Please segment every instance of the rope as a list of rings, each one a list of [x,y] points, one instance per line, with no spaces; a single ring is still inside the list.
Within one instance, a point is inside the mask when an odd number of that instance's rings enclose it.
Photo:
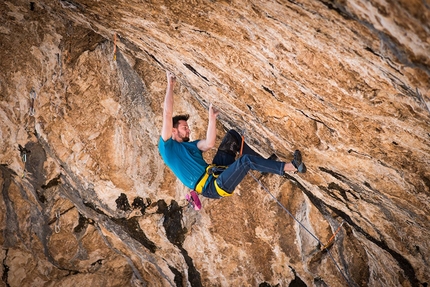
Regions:
[[[264,186],[262,182],[257,178],[255,177],[253,173],[249,172],[248,172],[261,187],[275,200],[278,205],[294,219],[297,223],[315,239],[327,252],[338,270],[346,281],[348,285],[348,286],[352,286],[349,281],[349,280],[341,269],[332,255],[328,247],[329,244],[325,245],[310,231],[297,219],[294,216],[274,195],[270,192],[268,188]],[[339,231],[340,227],[339,227],[335,234],[334,235]],[[329,241],[333,240],[331,238]],[[342,222],[341,227],[343,223],[344,222]]]

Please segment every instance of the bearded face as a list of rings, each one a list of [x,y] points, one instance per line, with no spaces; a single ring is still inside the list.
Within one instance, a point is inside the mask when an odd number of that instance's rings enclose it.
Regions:
[[[190,140],[189,135],[190,137],[190,130],[188,125],[186,121],[182,120],[181,119],[178,123],[178,124],[177,128],[173,128],[173,139],[179,142],[189,142]]]

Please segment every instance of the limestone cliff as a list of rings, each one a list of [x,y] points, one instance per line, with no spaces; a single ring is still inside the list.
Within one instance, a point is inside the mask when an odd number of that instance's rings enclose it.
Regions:
[[[392,1],[376,0],[218,1],[214,0],[164,1],[145,0],[111,1],[68,0],[48,1],[5,0],[0,2],[0,136],[0,166],[1,286],[424,286],[430,283],[430,203],[430,3],[425,0]],[[232,197],[219,200],[202,199],[203,209],[197,212],[188,206],[184,198],[187,191],[160,159],[157,148],[166,83],[166,69],[174,72],[179,80],[175,93],[175,112],[191,114],[192,140],[205,136],[209,102],[221,110],[218,125],[218,143],[227,129],[245,130],[246,140],[265,157],[275,152],[281,160],[290,161],[292,151],[300,148],[308,168],[307,174],[288,174],[286,178],[254,172],[245,179]],[[326,251],[321,248],[334,236],[333,245]],[[204,155],[209,163],[214,152]]]

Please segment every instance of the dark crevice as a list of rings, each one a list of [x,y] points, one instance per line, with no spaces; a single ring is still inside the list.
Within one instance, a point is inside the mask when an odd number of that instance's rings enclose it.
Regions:
[[[378,57],[381,57],[381,55],[375,52],[372,48],[368,47],[366,47],[365,50],[373,54]]]
[[[102,267],[103,263],[103,260],[105,259],[99,259],[95,261],[96,262],[91,263],[90,267],[88,268],[88,272],[93,273],[97,271]]]
[[[74,227],[73,232],[76,233],[80,233],[88,228],[88,224],[94,224],[94,221],[85,217],[80,213],[79,214],[78,225]]]
[[[59,186],[57,185],[61,184],[61,174],[58,175],[58,176],[51,180],[45,185],[42,185],[41,188],[46,190],[47,189],[51,188],[55,186]]]
[[[174,275],[174,281],[177,287],[182,287],[183,285],[183,275],[175,268],[169,265],[169,269],[171,270]]]
[[[296,110],[300,112],[304,115],[304,116],[316,122],[320,123],[326,127],[331,133],[335,133],[335,130],[331,128],[326,124],[320,120],[318,119],[313,118],[306,114],[301,110]]]
[[[119,197],[115,200],[117,207],[117,209],[119,209],[123,211],[130,211],[131,209],[131,207],[128,201],[127,195],[123,193],[121,193]]]
[[[91,266],[94,266],[100,264],[101,266],[103,259],[98,259],[98,260],[92,263]]]
[[[9,249],[5,249],[5,256],[2,263],[3,265],[3,269],[2,280],[5,284],[5,286],[10,287],[9,283],[8,282],[8,277],[9,267],[6,263],[7,258]]]
[[[265,91],[269,93],[273,96],[275,97],[274,92],[270,89],[264,86],[261,87],[265,90]]]
[[[15,246],[17,241],[17,237],[20,237],[20,232],[18,220],[17,215],[14,209],[13,203],[9,196],[9,190],[11,183],[12,179],[13,171],[6,167],[0,164],[0,175],[3,179],[3,184],[1,187],[1,191],[4,203],[6,210],[4,210],[5,216],[6,216],[4,220],[5,224],[3,231],[3,248],[7,248]]]
[[[329,287],[322,278],[318,277],[316,278],[314,278],[314,280],[315,286],[320,287]]]
[[[178,248],[180,249],[183,256],[188,267],[188,275],[189,283],[190,283],[192,287],[202,287],[201,276],[200,274],[194,265],[192,258],[189,256],[187,251],[186,251],[182,246]]]
[[[338,216],[340,217],[358,232],[362,234],[366,239],[372,242],[382,249],[389,253],[397,262],[399,267],[401,268],[408,279],[412,286],[419,286],[419,282],[416,276],[415,271],[412,266],[410,262],[404,257],[400,254],[393,250],[388,247],[387,243],[383,240],[378,240],[366,232],[350,218],[347,214],[340,210],[332,206],[328,205],[320,199],[315,196],[293,177],[285,173],[284,177],[285,177],[297,185],[306,195],[313,204],[320,212],[321,214],[325,215],[329,215],[327,208],[334,212]],[[323,168],[319,168],[332,175],[339,180],[345,179],[345,177],[335,172]]]
[[[281,102],[281,101],[275,94],[272,90],[264,86],[262,86],[263,89],[274,97],[276,100]]]
[[[277,19],[267,13],[265,13],[267,18],[277,21]]]
[[[320,167],[320,170],[331,175],[335,178],[343,182],[347,180],[349,180],[344,176],[331,170],[327,169],[323,167]]]
[[[142,215],[144,215],[146,210],[151,204],[152,202],[150,198],[146,198],[146,204],[144,201],[141,197],[136,197],[133,201],[132,205],[133,209],[140,209]]]
[[[318,186],[321,190],[325,191],[329,196],[336,200],[340,200],[340,198],[334,193],[329,189],[327,187],[323,186]]]
[[[206,31],[195,29],[191,29],[192,31],[200,33],[205,34],[209,36],[211,36],[210,33],[209,33]]]
[[[347,193],[351,194],[355,199],[359,199],[359,197],[358,197],[350,190],[343,189],[342,187],[337,184],[333,182],[331,182],[330,184],[329,182],[328,189],[331,190],[338,190],[341,194],[345,201],[349,201],[347,197]]]
[[[67,272],[69,273],[64,276],[67,277],[75,275],[82,273],[76,270],[72,270],[63,268],[59,268],[64,271],[69,271]]]
[[[353,18],[343,7],[339,7],[333,3],[332,2],[320,1],[323,4],[330,10],[332,10],[336,12],[340,15],[345,19],[348,20],[352,20]]]
[[[25,168],[31,175],[30,180],[29,180],[36,190],[40,189],[45,182],[44,163],[46,160],[46,153],[42,145],[38,142],[28,142],[25,146],[24,150],[28,151],[27,152],[27,158],[25,162]]]
[[[197,70],[190,65],[186,63],[183,64],[183,65],[196,75],[201,78],[205,80],[207,82],[209,82],[209,80],[198,72]]]
[[[372,242],[382,249],[387,252],[397,261],[400,268],[401,268],[408,279],[412,286],[419,286],[419,282],[416,277],[415,270],[407,259],[400,254],[393,250],[388,247],[387,243],[383,240],[378,240],[366,232],[359,226],[353,222],[351,218],[344,212],[332,206],[327,206],[332,210],[339,216],[344,220],[358,232],[362,234],[368,240]]]
[[[125,38],[117,34],[117,36],[121,43],[129,50],[135,52],[141,52],[141,49],[132,42],[131,42]]]
[[[187,229],[182,227],[182,209],[176,201],[172,201],[171,205],[167,206],[166,202],[163,200],[159,200],[157,203],[158,208],[157,212],[163,214],[164,218],[163,225],[166,231],[166,235],[168,240],[173,244],[179,247],[181,247],[185,239],[185,234],[187,231]]]
[[[19,228],[19,221],[15,211],[13,202],[9,196],[9,190],[12,180],[12,176],[16,176],[15,173],[2,165],[0,165],[0,172],[3,179],[3,183],[1,191],[6,209],[5,212],[6,216],[5,220],[6,224],[3,231],[4,236],[3,243],[3,248],[5,249],[16,246],[18,240],[23,241],[22,234],[20,234],[24,231]],[[48,244],[48,239],[52,231],[48,224],[48,218],[37,208],[30,208],[29,227],[27,231],[29,234],[33,234],[38,237],[43,247],[43,251],[48,261],[59,269],[64,270],[52,257],[49,251]],[[38,172],[43,172],[44,152],[39,151],[39,147],[36,143],[32,143],[37,147],[38,152],[34,152],[34,150],[30,148],[33,156],[39,154],[38,160],[32,159],[30,164],[28,160],[26,163],[33,169],[31,170]],[[18,188],[21,192],[23,199],[26,199],[27,195],[24,191],[22,186]],[[29,180],[37,183],[42,182],[33,178]],[[43,178],[39,175],[35,175],[36,177]],[[42,158],[39,156],[43,154]],[[39,168],[41,164],[42,169]]]
[[[295,270],[296,269],[294,269],[290,266],[289,266],[293,273],[295,277],[291,282],[290,281],[289,287],[307,287],[307,286],[301,278],[297,276],[297,274]]]
[[[111,218],[113,222],[123,227],[130,236],[134,239],[140,243],[150,251],[150,252],[155,253],[155,252],[157,248],[155,244],[150,240],[147,237],[141,228],[137,217],[133,217],[129,219],[121,218]]]
[[[188,267],[188,276],[189,282],[192,287],[199,287],[203,286],[201,280],[201,276],[200,274],[194,265],[192,258],[188,254],[188,252],[184,249],[182,245],[185,239],[185,235],[187,231],[186,227],[182,227],[182,209],[176,201],[172,201],[171,205],[169,207],[164,200],[160,200],[157,202],[158,208],[157,212],[164,215],[163,225],[165,229],[168,240],[173,244],[179,248],[183,256]]]
[[[87,207],[93,210],[99,214],[105,216],[107,216],[107,214],[105,213],[94,204],[94,203],[87,201],[84,200],[82,203]]]
[[[150,57],[156,62],[163,68],[165,68],[163,64],[153,55],[147,51],[145,49],[146,54]]]

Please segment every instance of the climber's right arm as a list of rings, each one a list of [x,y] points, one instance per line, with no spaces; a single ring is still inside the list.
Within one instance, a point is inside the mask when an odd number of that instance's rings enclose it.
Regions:
[[[166,72],[167,80],[167,85],[163,111],[163,124],[162,129],[161,136],[164,141],[166,141],[171,138],[172,134],[173,124],[172,120],[173,114],[173,105],[174,101],[173,96],[174,87],[176,80],[176,78],[174,74],[168,71]]]

